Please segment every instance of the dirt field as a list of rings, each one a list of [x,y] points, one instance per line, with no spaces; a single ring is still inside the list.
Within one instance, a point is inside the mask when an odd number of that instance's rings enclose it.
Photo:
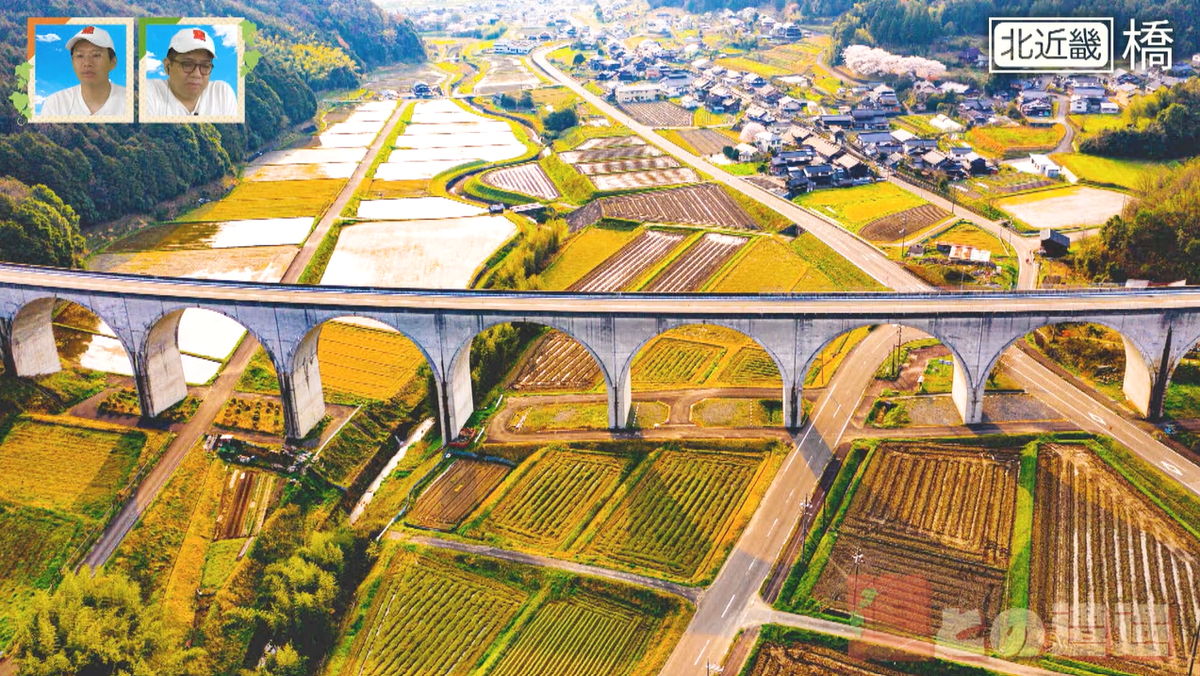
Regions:
[[[1109,468],[1095,453],[1083,445],[1043,445],[1039,452],[1030,605],[1045,621],[1051,653],[1096,663],[1130,673],[1159,675],[1185,673],[1192,628],[1200,615],[1200,543]]]
[[[836,674],[840,676],[903,676],[905,672],[898,671],[852,657],[844,650],[835,650],[828,647],[804,644],[798,644],[787,646],[770,643],[764,643],[756,656],[750,676],[826,676],[830,674]]]
[[[912,236],[924,228],[948,218],[951,214],[937,205],[931,204],[926,204],[912,208],[874,220],[863,227],[859,234],[868,240],[882,242],[891,242],[898,241],[905,236]]]
[[[1074,187],[1061,190],[1052,190],[1026,195],[1022,195],[996,200],[995,206],[1006,211],[1034,228],[1058,228],[1085,225],[1099,225],[1120,212],[1127,198],[1125,194],[1119,192],[1088,187]]]
[[[216,521],[214,536],[216,540],[246,537],[256,531],[259,521],[268,507],[277,482],[276,474],[245,469],[231,465],[222,493],[219,512]]]
[[[636,120],[645,125],[657,128],[670,127],[686,127],[692,125],[693,113],[674,103],[663,101],[654,102],[623,104],[622,108]]]
[[[550,200],[556,199],[560,196],[559,192],[540,165],[535,162],[512,167],[502,168],[485,173],[480,177],[484,183],[500,189],[527,194],[541,199]]]
[[[753,218],[717,184],[702,184],[636,194],[602,198],[570,214],[567,219],[572,231],[577,230],[605,218],[664,223],[676,223],[692,225],[703,225],[752,230],[757,228]]]
[[[681,256],[674,261],[647,286],[643,291],[663,293],[695,291],[711,274],[738,251],[747,242],[747,238],[716,233],[707,233]]]
[[[685,237],[683,233],[646,230],[633,240],[578,281],[570,286],[568,290],[584,292],[611,292],[623,290],[636,280],[644,271],[666,257]]]
[[[643,146],[647,144],[641,137],[634,135],[621,136],[601,137],[588,139],[581,143],[575,150],[581,151],[604,148],[609,148],[627,146]]]
[[[425,489],[406,516],[407,524],[424,528],[448,531],[454,529],[506,476],[510,468],[501,464],[468,459],[458,459]]]
[[[657,148],[644,144],[638,145],[617,145],[596,147],[592,149],[569,151],[558,154],[565,163],[573,164],[624,159],[662,156],[663,152]]]
[[[510,385],[512,389],[520,391],[541,391],[552,390],[585,391],[594,387],[600,378],[600,372],[593,356],[579,343],[562,332],[554,331],[543,337],[528,351],[525,359]]]
[[[582,163],[575,165],[576,170],[585,175],[592,176],[597,175],[618,173],[632,171],[643,171],[653,169],[659,169],[672,168],[680,166],[673,158],[666,156],[619,160],[591,163]]]
[[[692,129],[679,131],[681,137],[701,155],[709,155],[722,152],[724,146],[736,145],[735,141],[729,136],[711,129]]]
[[[604,191],[621,190],[644,187],[665,186],[699,182],[699,176],[690,168],[667,169],[603,175],[592,177],[593,183],[598,190]]]
[[[1015,508],[1019,457],[1014,449],[994,449],[989,453],[977,447],[914,443],[887,443],[880,446],[867,467],[841,527],[834,548],[812,594],[845,611],[852,595],[851,584],[856,567],[852,558],[860,552],[863,558],[857,572],[882,589],[873,606],[872,622],[914,633],[932,635],[941,621],[943,608],[979,609],[987,623],[1001,611]],[[922,586],[929,591],[926,599],[919,590]]]
[[[490,64],[489,69],[474,88],[474,94],[483,95],[520,90],[536,86],[539,81],[521,61],[520,57],[512,55],[497,55],[486,57]]]

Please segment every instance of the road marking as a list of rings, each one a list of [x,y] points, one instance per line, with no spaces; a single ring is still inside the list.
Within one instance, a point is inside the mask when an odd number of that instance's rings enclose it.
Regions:
[[[711,639],[705,641],[705,643],[701,650],[698,654],[694,662],[694,665],[698,665],[701,659],[704,657],[710,643],[711,643]]]
[[[1106,423],[1104,419],[1092,412],[1088,412],[1087,414],[1090,419],[1097,424],[1102,426],[1106,426]]]
[[[768,532],[768,537],[770,537],[773,533],[778,524],[779,520],[779,517],[776,517],[771,527]]]
[[[1183,473],[1178,467],[1171,463],[1166,461],[1160,461],[1160,463],[1164,469],[1173,474],[1179,477],[1183,478]]]
[[[721,615],[721,618],[724,618],[731,608],[733,603],[736,599],[736,595],[730,597],[730,599]]]

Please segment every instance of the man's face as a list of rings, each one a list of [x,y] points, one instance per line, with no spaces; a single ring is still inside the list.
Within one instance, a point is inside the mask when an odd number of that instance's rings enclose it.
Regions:
[[[71,51],[73,69],[79,81],[83,84],[93,84],[107,81],[110,73],[115,67],[116,63],[115,59],[111,57],[108,49],[81,40],[74,45]]]
[[[176,93],[190,97],[197,97],[208,84],[211,75],[213,60],[212,55],[205,50],[201,49],[183,53],[177,53],[164,64],[170,89]]]

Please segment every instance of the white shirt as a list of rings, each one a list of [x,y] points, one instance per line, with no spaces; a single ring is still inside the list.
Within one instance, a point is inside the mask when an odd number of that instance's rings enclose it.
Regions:
[[[48,97],[43,104],[39,115],[40,117],[83,116],[105,117],[114,116],[124,116],[126,105],[126,88],[111,83],[110,93],[104,104],[93,113],[83,99],[81,85],[76,85],[56,92]]]
[[[217,116],[227,117],[240,115],[237,97],[232,87],[226,82],[219,80],[211,80],[199,97],[194,111],[189,111],[175,96],[170,90],[166,80],[152,79],[145,81],[146,85],[141,93],[143,103],[142,114],[148,117],[194,117]]]

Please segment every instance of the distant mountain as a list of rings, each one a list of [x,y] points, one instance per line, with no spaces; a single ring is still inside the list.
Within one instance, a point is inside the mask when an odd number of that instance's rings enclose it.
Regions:
[[[305,44],[316,48],[302,51],[339,64],[335,72],[313,76],[314,69],[300,69],[292,62],[265,56],[246,78],[246,124],[154,125],[127,124],[107,125],[25,125],[8,100],[9,88],[0,93],[0,177],[10,176],[27,185],[45,184],[78,213],[84,227],[128,214],[150,212],[157,203],[231,172],[238,163],[294,125],[311,118],[316,112],[316,89],[354,86],[365,69],[401,61],[425,61],[425,50],[410,21],[383,10],[369,0],[145,0],[133,3],[115,0],[6,0],[0,15],[0,74],[0,81],[13,83],[12,69],[24,59],[27,16],[242,16],[256,23],[262,36],[275,45]],[[196,156],[199,160],[182,164],[175,159]]]

